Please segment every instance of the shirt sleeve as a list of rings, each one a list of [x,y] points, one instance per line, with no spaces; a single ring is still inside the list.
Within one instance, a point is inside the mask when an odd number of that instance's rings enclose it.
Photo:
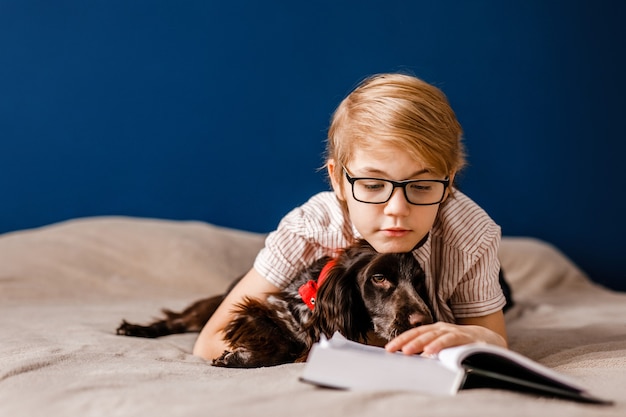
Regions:
[[[344,216],[334,194],[330,192],[325,192],[317,195],[303,205],[289,212],[280,222],[278,228],[267,236],[264,247],[259,253],[254,263],[254,268],[271,283],[281,289],[287,286],[300,270],[325,255],[331,255],[339,248],[347,247],[350,240]]]
[[[481,250],[470,267],[461,278],[449,302],[455,318],[463,318],[484,316],[501,310],[506,302],[499,281],[500,262],[498,256],[498,249],[500,241],[499,227],[493,227],[484,234],[481,244]]]

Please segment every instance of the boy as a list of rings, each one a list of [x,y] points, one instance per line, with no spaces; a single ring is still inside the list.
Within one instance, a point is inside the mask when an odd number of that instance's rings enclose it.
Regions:
[[[366,79],[340,103],[332,118],[328,136],[326,168],[334,191],[319,193],[284,217],[276,231],[270,233],[252,268],[229,294],[201,332],[194,348],[194,354],[207,359],[218,357],[227,347],[221,338],[221,331],[231,319],[231,308],[245,297],[265,298],[266,294],[283,288],[297,271],[324,255],[330,255],[363,237],[379,252],[412,252],[424,269],[429,296],[438,322],[408,330],[386,344],[386,349],[411,354],[420,353],[433,354],[446,347],[480,341],[507,347],[503,308],[506,302],[499,281],[500,264],[497,257],[501,230],[481,208],[452,186],[454,178],[466,162],[461,138],[462,130],[444,94],[435,87],[415,77],[401,74],[379,74]]]

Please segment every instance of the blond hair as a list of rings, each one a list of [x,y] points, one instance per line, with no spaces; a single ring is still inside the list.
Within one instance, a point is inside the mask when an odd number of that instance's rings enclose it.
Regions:
[[[445,176],[458,172],[466,164],[464,148],[461,140],[462,129],[444,93],[437,88],[413,76],[402,74],[378,74],[365,79],[342,101],[333,114],[328,134],[326,157],[346,166],[351,159],[356,148],[367,150],[383,145],[390,145],[407,152],[418,161],[422,162],[433,174]],[[338,184],[342,183],[343,170],[335,169],[335,179]]]

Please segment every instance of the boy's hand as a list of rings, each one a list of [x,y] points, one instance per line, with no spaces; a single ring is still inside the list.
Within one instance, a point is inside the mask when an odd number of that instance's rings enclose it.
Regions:
[[[436,322],[438,323],[420,326],[406,331],[386,344],[385,349],[390,352],[401,351],[406,354],[414,354],[423,353],[427,355],[435,354],[445,348],[478,342],[485,342],[503,347],[507,347],[507,343],[503,336],[488,328],[478,325],[472,325],[454,324],[443,322]]]

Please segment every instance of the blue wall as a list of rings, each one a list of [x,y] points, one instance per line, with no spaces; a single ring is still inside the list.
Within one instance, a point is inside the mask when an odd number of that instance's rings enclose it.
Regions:
[[[408,70],[446,91],[464,127],[470,162],[461,182],[462,188],[489,211],[507,235],[535,236],[555,244],[600,283],[626,291],[626,279],[621,262],[625,227],[621,180],[626,151],[624,127],[626,8],[623,1],[498,1],[295,1],[123,0],[0,0],[0,232],[34,227],[76,217],[115,214],[176,219],[195,219],[264,233],[274,228],[282,215],[314,193],[327,188],[324,176],[316,170],[322,163],[323,142],[330,114],[343,96],[363,77],[374,72]]]

